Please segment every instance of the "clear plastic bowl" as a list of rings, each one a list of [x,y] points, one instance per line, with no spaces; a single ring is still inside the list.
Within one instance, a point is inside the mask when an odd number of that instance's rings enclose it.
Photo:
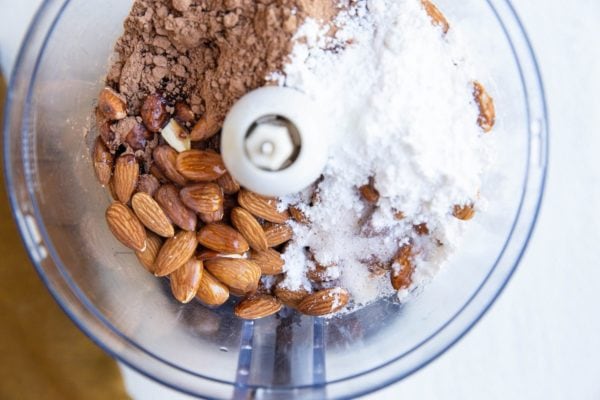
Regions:
[[[441,354],[467,332],[493,302],[513,272],[525,248],[538,213],[547,163],[547,128],[543,90],[532,50],[511,4],[505,0],[438,0],[451,22],[465,31],[473,52],[483,59],[497,85],[492,90],[497,104],[499,125],[497,175],[488,178],[482,190],[489,201],[487,212],[479,214],[468,231],[464,246],[454,255],[443,272],[416,299],[402,307],[385,300],[350,315],[328,321],[293,314],[247,323],[232,316],[230,306],[213,311],[198,304],[182,306],[172,299],[166,281],[153,278],[137,265],[135,257],[114,240],[104,221],[104,211],[111,200],[96,182],[89,159],[89,137],[85,136],[91,108],[102,84],[108,58],[131,3],[120,0],[47,0],[39,10],[28,33],[11,80],[4,132],[6,178],[14,214],[33,263],[46,285],[67,314],[96,343],[125,364],[158,381],[189,394],[213,398],[349,398],[373,391],[407,376]]]

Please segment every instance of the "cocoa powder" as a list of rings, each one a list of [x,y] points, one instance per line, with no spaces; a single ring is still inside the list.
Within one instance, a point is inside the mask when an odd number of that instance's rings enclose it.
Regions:
[[[147,95],[159,92],[172,104],[182,100],[189,104],[196,117],[205,116],[220,123],[234,102],[249,91],[266,84],[265,79],[269,73],[280,70],[292,48],[292,38],[298,27],[308,16],[327,23],[337,14],[337,0],[136,0],[124,25],[125,31],[115,46],[115,56],[106,81],[127,98],[130,115],[139,115],[140,104]]]

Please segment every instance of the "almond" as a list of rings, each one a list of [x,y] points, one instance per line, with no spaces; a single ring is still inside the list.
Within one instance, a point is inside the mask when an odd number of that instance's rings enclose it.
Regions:
[[[125,118],[127,115],[127,106],[123,96],[119,95],[116,91],[109,87],[105,87],[101,92],[99,96],[98,103],[98,109],[102,115],[111,120],[119,120]]]
[[[153,140],[154,134],[150,132],[146,129],[144,125],[136,121],[132,128],[126,136],[125,141],[134,150],[144,150],[146,146],[147,142]]]
[[[147,193],[149,195],[153,197],[160,186],[159,180],[155,176],[151,174],[143,174],[138,178],[138,182],[136,190],[139,192]]]
[[[176,118],[178,122],[184,125],[191,123],[195,120],[195,114],[188,105],[184,102],[177,102],[175,105],[175,113],[174,117]]]
[[[308,218],[305,215],[300,209],[298,206],[291,205],[290,207],[289,205],[288,211],[291,217],[297,222],[301,224],[308,224],[309,222]]]
[[[94,167],[97,178],[102,185],[105,186],[109,184],[112,174],[113,162],[113,158],[112,156],[100,138],[97,138],[94,145],[93,155],[94,163]]]
[[[141,251],[145,250],[146,244],[146,233],[144,227],[132,211],[128,207],[123,204],[118,202],[115,202],[109,206],[106,212],[106,219],[109,227],[114,236],[123,244],[129,248],[137,251]]]
[[[231,221],[234,226],[242,235],[253,249],[257,251],[263,251],[267,250],[268,246],[267,236],[266,236],[265,232],[260,224],[252,214],[240,207],[235,207],[231,213]]]
[[[266,317],[274,314],[281,310],[282,306],[281,302],[272,296],[268,295],[259,295],[257,296],[252,296],[245,299],[240,302],[235,306],[234,311],[235,315],[243,319],[250,320],[254,320]]]
[[[477,122],[484,132],[490,132],[495,124],[495,107],[493,99],[487,92],[483,85],[479,82],[476,81],[472,83],[474,84],[473,94],[479,109],[479,114]]]
[[[154,263],[160,249],[162,245],[162,239],[157,235],[150,231],[146,232],[147,237],[146,244],[146,248],[142,251],[136,251],[135,254],[138,260],[142,265],[145,269],[154,274]]]
[[[132,197],[132,207],[139,220],[150,230],[163,237],[172,237],[175,232],[172,223],[158,203],[149,195],[145,193],[139,192]]]
[[[163,174],[174,183],[181,186],[185,186],[186,180],[176,169],[176,162],[178,153],[174,149],[167,145],[162,145],[157,147],[153,151],[153,160]],[[158,177],[160,181],[160,177]]]
[[[204,270],[200,282],[198,290],[196,294],[196,298],[203,303],[209,306],[218,306],[223,304],[229,299],[229,290],[226,286],[211,275],[208,271]]]
[[[218,177],[217,184],[222,188],[224,193],[227,194],[234,194],[240,191],[240,186],[234,178],[227,172],[226,173],[219,178]]]
[[[314,266],[307,269],[306,274],[307,278],[313,283],[319,284],[327,282],[331,282],[337,279],[339,276],[331,272],[337,270],[329,270],[327,266],[324,266],[319,263],[315,261]]]
[[[413,256],[412,251],[412,246],[409,244],[404,244],[399,250],[394,259],[394,264],[392,265],[391,280],[392,285],[395,290],[406,289],[412,284],[412,274],[414,270],[414,267],[411,260]]]
[[[290,240],[293,236],[293,230],[289,225],[285,224],[269,224],[265,227],[264,231],[267,241],[269,247],[275,247],[280,245]]]
[[[267,249],[263,251],[258,251],[252,250],[250,254],[250,259],[256,263],[260,267],[262,274],[267,275],[277,275],[282,273],[285,262],[282,258],[280,253],[275,250],[271,249]]]
[[[279,286],[274,289],[275,296],[284,304],[291,307],[297,307],[298,303],[308,296],[309,292],[305,289],[301,288],[302,289],[293,290]]]
[[[204,261],[211,259],[218,258],[248,258],[247,253],[239,254],[223,253],[208,249],[203,249],[198,253],[197,257],[199,260]]]
[[[423,223],[419,224],[413,225],[413,228],[418,235],[421,236],[425,236],[429,234],[429,229],[426,223]]]
[[[196,212],[209,214],[219,210],[223,205],[224,197],[221,187],[215,183],[201,183],[188,186],[184,188],[180,191],[180,196],[183,202],[187,207]]]
[[[200,213],[199,216],[202,222],[206,224],[218,223],[219,222],[223,221],[224,217],[224,209],[222,205],[217,211],[210,213]]]
[[[240,254],[249,250],[249,246],[248,243],[241,234],[232,228],[226,225],[213,223],[215,224],[209,224],[201,228],[197,236],[198,242],[205,247],[221,253],[235,253]]]
[[[431,19],[433,24],[441,27],[444,34],[448,32],[449,28],[449,24],[446,18],[436,6],[429,0],[420,0],[427,13]]]
[[[188,231],[195,231],[197,224],[197,217],[195,213],[184,205],[179,196],[179,193],[175,186],[170,184],[167,184],[160,187],[155,194],[155,198],[170,220],[182,229]]]
[[[145,99],[141,107],[140,112],[142,120],[147,129],[157,134],[165,125],[169,119],[169,114],[167,111],[167,107],[166,100],[158,94],[152,94]]]
[[[125,204],[129,202],[136,187],[139,175],[139,164],[134,155],[132,154],[123,154],[117,158],[115,165],[114,176],[114,189],[118,200]]]
[[[170,183],[172,182],[168,179],[157,165],[158,164],[154,163],[150,166],[149,171],[149,173],[156,178],[159,182],[160,183]]]
[[[378,191],[375,189],[373,177],[369,179],[369,184],[364,185],[359,188],[359,191],[364,200],[366,200],[368,203],[375,204],[378,202],[380,196]]]
[[[200,283],[203,273],[203,263],[192,256],[184,265],[173,272],[169,276],[171,289],[174,297],[181,303],[188,303],[195,297],[200,285]]]
[[[178,123],[176,119],[171,119],[167,125],[161,130],[161,135],[166,142],[175,150],[178,152],[186,151],[191,149],[191,142],[189,137],[189,133]]]
[[[204,114],[193,128],[191,132],[191,141],[200,141],[205,140],[213,136],[218,133],[221,128],[221,123],[215,118],[210,114]]]
[[[154,266],[154,274],[157,276],[166,276],[176,270],[189,260],[193,255],[197,246],[196,236],[194,232],[180,231],[174,236],[168,239],[161,248],[155,261]]]
[[[262,196],[248,190],[242,189],[238,194],[238,204],[255,216],[274,223],[285,223],[289,218],[289,213],[286,211],[280,212],[277,208],[278,200],[275,198]]]
[[[455,205],[453,209],[453,216],[454,216],[459,219],[465,221],[472,219],[475,213],[474,206],[473,204],[468,204],[466,205]]]
[[[321,316],[333,313],[340,310],[348,304],[349,300],[349,293],[345,289],[338,287],[335,288],[325,289],[306,296],[303,300],[298,303],[298,309],[301,313],[312,316]]]
[[[211,151],[201,150],[190,150],[181,153],[177,156],[176,165],[177,171],[183,176],[191,181],[202,182],[207,182],[216,180],[223,175],[226,171],[223,161],[220,155]]]
[[[257,289],[261,274],[260,268],[252,261],[241,259],[218,258],[205,261],[205,267],[213,276],[233,290],[243,293],[253,292]]]

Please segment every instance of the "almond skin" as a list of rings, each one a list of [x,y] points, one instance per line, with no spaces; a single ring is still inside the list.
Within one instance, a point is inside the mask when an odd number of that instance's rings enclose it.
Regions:
[[[154,264],[154,272],[155,276],[167,276],[182,266],[193,256],[197,246],[196,236],[194,232],[180,231],[174,236],[166,241],[160,250]]]
[[[298,303],[308,296],[309,292],[305,289],[292,290],[278,286],[274,290],[275,296],[284,304],[293,308],[297,307]]]
[[[466,205],[455,205],[453,208],[453,216],[461,220],[465,221],[469,220],[473,218],[475,214],[475,212],[473,204],[468,204]]]
[[[203,249],[198,252],[197,258],[203,261],[216,258],[248,258],[246,254],[233,254],[221,253],[213,250],[207,249]]]
[[[208,182],[216,180],[225,174],[226,170],[222,159],[220,155],[211,151],[199,150],[190,150],[178,154],[176,164],[177,171],[187,179],[197,182]]]
[[[157,235],[150,231],[146,231],[147,238],[146,243],[146,248],[142,251],[136,251],[135,254],[138,260],[146,270],[147,270],[154,275],[154,263],[160,249],[162,245],[162,239]]]
[[[140,112],[142,120],[147,129],[152,132],[157,133],[165,126],[169,119],[169,114],[167,111],[167,105],[165,99],[158,94],[152,94],[145,99],[141,107]]]
[[[101,92],[99,96],[98,103],[98,109],[102,115],[111,120],[119,120],[124,119],[127,115],[127,106],[125,101],[123,97],[110,87],[105,87]]]
[[[195,120],[195,114],[187,104],[183,102],[177,102],[175,105],[175,113],[174,117],[177,121],[183,125],[191,123]]]
[[[172,223],[158,203],[149,195],[145,193],[139,192],[132,197],[132,207],[136,215],[145,227],[163,237],[172,237],[175,232]]]
[[[197,224],[197,217],[195,213],[184,205],[179,196],[179,192],[174,185],[167,184],[160,187],[155,194],[155,199],[170,220],[182,229],[188,231],[195,231]]]
[[[275,250],[271,249],[267,249],[263,251],[258,251],[252,250],[250,254],[250,259],[256,263],[260,268],[263,275],[277,275],[282,273],[285,262],[282,258],[280,253]]]
[[[195,296],[200,286],[200,282],[203,274],[203,263],[195,258],[193,257],[184,264],[184,265],[173,272],[169,276],[171,289],[174,297],[180,302],[185,304],[191,301]]]
[[[404,244],[399,250],[394,259],[394,262],[390,276],[392,285],[395,290],[407,289],[412,283],[412,274],[414,270],[414,267],[411,260],[413,255],[412,252],[412,246],[409,244]]]
[[[210,114],[204,114],[200,119],[193,128],[191,132],[191,141],[200,141],[205,140],[213,136],[218,133],[221,128],[221,123],[215,118]]]
[[[167,145],[163,145],[156,147],[153,151],[153,159],[155,164],[167,179],[180,186],[184,186],[186,183],[186,179],[176,170],[177,151]],[[160,180],[160,176],[156,178]]]
[[[275,247],[280,245],[290,240],[293,236],[293,230],[289,225],[285,224],[270,224],[265,227],[264,232],[266,236],[268,245],[270,247]]]
[[[266,251],[269,246],[268,245],[267,237],[261,225],[253,215],[241,207],[236,207],[231,212],[231,221],[234,226],[242,235],[245,238],[252,249],[259,251]]]
[[[277,206],[278,200],[275,198],[262,196],[248,190],[242,189],[238,194],[238,202],[240,206],[248,211],[255,216],[274,223],[285,223],[289,218],[289,213],[286,211],[282,212],[278,211]]]
[[[427,13],[431,19],[433,24],[441,27],[444,34],[448,32],[450,27],[448,21],[439,9],[429,0],[420,0]]]
[[[298,309],[301,313],[312,316],[321,316],[333,313],[341,309],[347,305],[350,297],[348,292],[342,288],[337,287],[334,288],[322,290],[307,296],[301,301],[298,304]]]
[[[215,183],[200,183],[188,186],[187,186],[180,191],[180,196],[183,202],[187,207],[196,212],[209,214],[218,211],[223,205],[224,198],[222,188]]]
[[[488,94],[484,86],[479,82],[475,81],[473,84],[473,95],[475,99],[479,109],[478,124],[482,129],[486,133],[491,131],[495,123],[495,107],[493,98]]]
[[[139,192],[147,193],[149,195],[153,197],[160,186],[160,182],[154,175],[150,174],[143,174],[138,178],[138,182],[136,190]]]
[[[240,302],[235,306],[234,311],[235,315],[242,319],[251,320],[261,319],[274,314],[281,310],[282,304],[279,300],[269,295],[258,295],[256,296],[252,296],[245,299]]]
[[[146,232],[142,224],[131,210],[123,204],[118,202],[115,202],[109,206],[106,212],[106,219],[109,227],[114,236],[123,244],[129,248],[136,251],[143,251],[146,247]]]
[[[234,229],[224,224],[208,224],[200,229],[197,236],[198,242],[203,246],[209,249],[222,253],[231,253],[240,254],[249,250],[249,246],[248,243],[240,233]]]
[[[217,181],[217,184],[222,188],[224,193],[227,194],[234,194],[240,191],[240,186],[238,182],[228,173],[226,173],[220,177]]]
[[[248,293],[257,290],[261,274],[260,268],[252,261],[241,259],[218,258],[205,261],[205,267],[213,276],[233,290],[240,293]]]
[[[201,278],[199,287],[196,295],[196,299],[209,306],[219,306],[225,303],[229,298],[229,289],[206,270],[204,270]]]
[[[136,188],[139,175],[139,164],[134,155],[132,154],[123,154],[117,158],[115,165],[114,176],[114,186],[115,192],[119,201],[126,204],[130,201],[132,195]]]
[[[287,209],[291,217],[297,222],[301,224],[308,224],[309,222],[308,218],[305,215],[297,206],[291,206]]]
[[[211,213],[202,213],[198,214],[202,222],[206,224],[210,224],[217,223],[223,221],[225,215],[223,206],[216,211]]]
[[[147,142],[153,140],[154,134],[147,130],[144,125],[136,121],[132,128],[126,136],[125,141],[134,150],[143,150],[146,146]]]
[[[103,186],[107,186],[110,182],[114,162],[113,161],[113,157],[104,144],[100,138],[97,138],[94,145],[93,156],[95,173],[98,180]]]
[[[364,200],[371,204],[376,204],[378,201],[380,196],[378,191],[375,189],[373,180],[371,177],[369,184],[364,185],[359,188],[359,191],[361,195]]]

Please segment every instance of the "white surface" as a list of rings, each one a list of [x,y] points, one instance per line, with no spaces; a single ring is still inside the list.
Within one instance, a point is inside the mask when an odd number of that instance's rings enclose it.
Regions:
[[[550,173],[542,213],[531,244],[517,272],[500,298],[483,319],[465,338],[432,364],[401,382],[366,398],[378,399],[600,399],[600,264],[600,168],[598,153],[600,149],[600,113],[598,96],[600,92],[600,1],[596,0],[515,0],[515,5],[527,29],[541,65],[549,104],[551,135]],[[27,9],[35,6],[40,0],[0,1],[0,44],[3,68],[11,64],[26,21],[30,19]],[[128,387],[135,398],[146,400],[179,398],[135,374],[126,374]]]

